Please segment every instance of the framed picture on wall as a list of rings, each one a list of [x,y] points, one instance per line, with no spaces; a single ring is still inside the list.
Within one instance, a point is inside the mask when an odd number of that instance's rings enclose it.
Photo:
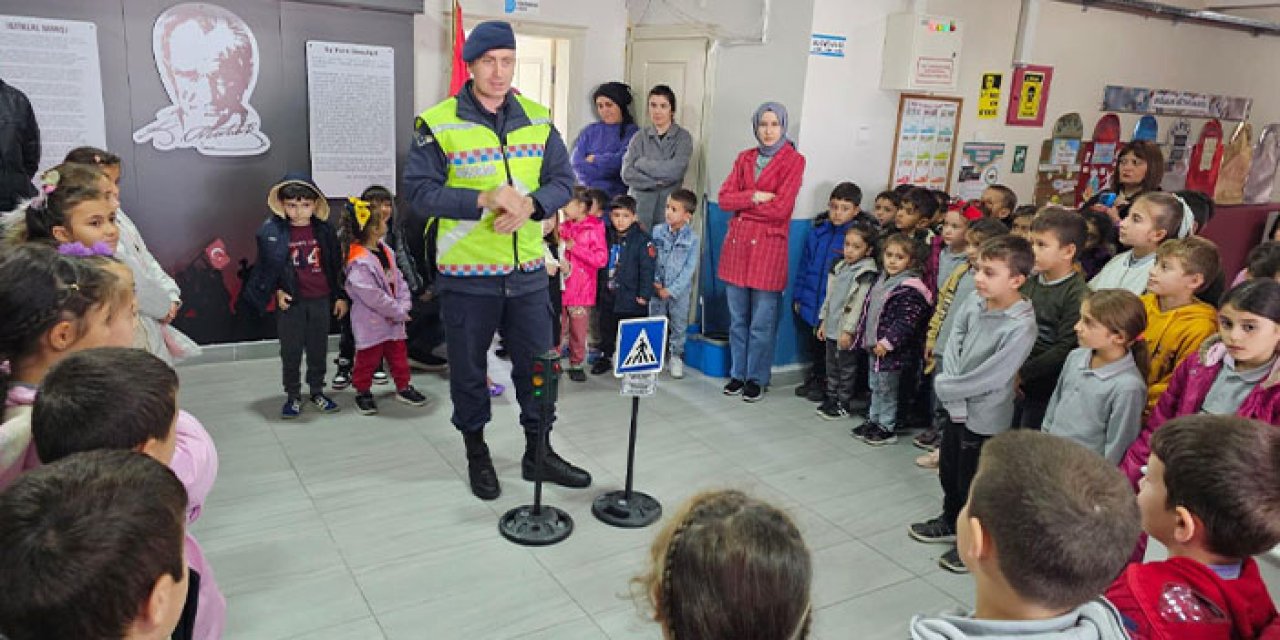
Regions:
[[[1013,126],[1041,127],[1045,121],[1046,110],[1053,73],[1053,67],[1041,65],[1018,65],[1014,70],[1012,77],[1011,90],[1006,113],[1006,125]]]
[[[890,188],[905,184],[933,189],[949,191],[963,102],[962,98],[908,94],[900,96],[891,167]]]

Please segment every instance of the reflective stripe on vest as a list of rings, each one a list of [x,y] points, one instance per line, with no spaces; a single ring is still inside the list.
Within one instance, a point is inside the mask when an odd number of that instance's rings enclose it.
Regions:
[[[507,133],[505,145],[490,127],[461,119],[456,115],[457,99],[451,98],[423,112],[419,117],[430,129],[446,158],[448,170],[445,186],[485,191],[509,183],[526,195],[538,189],[545,147],[551,131],[550,113],[545,107],[519,96],[514,96],[531,122]],[[492,227],[497,214],[486,208],[478,221],[440,218],[437,233],[437,269],[443,274],[462,277],[506,275],[516,270],[535,271],[543,266],[543,247],[541,224],[530,220],[514,234],[498,234]]]

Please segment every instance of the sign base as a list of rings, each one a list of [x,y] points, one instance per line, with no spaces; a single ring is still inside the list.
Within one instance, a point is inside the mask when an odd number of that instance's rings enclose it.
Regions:
[[[534,513],[534,505],[524,505],[510,510],[503,515],[499,522],[499,531],[507,539],[515,543],[526,546],[545,546],[555,544],[564,540],[572,533],[574,525],[571,516],[558,508],[542,504],[539,513]]]
[[[648,526],[660,518],[662,511],[660,503],[649,495],[633,491],[629,501],[626,497],[626,491],[619,490],[600,495],[593,503],[592,512],[600,521],[613,526],[627,528],[638,528]]]

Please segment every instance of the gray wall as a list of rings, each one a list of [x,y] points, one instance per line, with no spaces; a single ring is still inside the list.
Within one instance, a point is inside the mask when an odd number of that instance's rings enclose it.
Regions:
[[[413,82],[413,22],[408,13],[421,9],[421,3],[408,0],[344,0],[342,7],[326,1],[296,2],[269,0],[215,0],[218,4],[242,17],[254,32],[260,51],[259,79],[250,102],[262,118],[262,129],[271,140],[271,149],[263,155],[231,158],[209,157],[189,149],[160,152],[148,144],[134,144],[131,133],[153,120],[156,111],[169,104],[152,56],[152,27],[158,14],[179,2],[172,0],[0,0],[0,14],[95,22],[97,26],[108,148],[123,157],[122,207],[136,221],[155,256],[172,274],[184,268],[216,237],[225,240],[234,265],[223,278],[233,291],[238,286],[233,267],[242,258],[255,259],[254,234],[267,212],[264,199],[268,188],[288,170],[309,170],[305,41],[315,39],[394,47],[395,53],[398,176],[411,139]],[[227,341],[245,337],[242,322],[239,334],[230,327],[214,340]],[[269,334],[270,323],[258,322]]]

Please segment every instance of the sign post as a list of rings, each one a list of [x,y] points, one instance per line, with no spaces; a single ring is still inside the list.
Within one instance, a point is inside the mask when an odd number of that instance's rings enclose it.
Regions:
[[[665,363],[665,347],[668,320],[665,316],[624,320],[619,323],[614,376],[622,378],[622,395],[631,396],[632,400],[625,490],[611,491],[598,496],[593,503],[592,512],[601,521],[617,527],[633,528],[644,527],[656,521],[661,515],[661,504],[649,495],[633,490],[635,451],[640,397],[654,395],[657,385],[657,377]]]

